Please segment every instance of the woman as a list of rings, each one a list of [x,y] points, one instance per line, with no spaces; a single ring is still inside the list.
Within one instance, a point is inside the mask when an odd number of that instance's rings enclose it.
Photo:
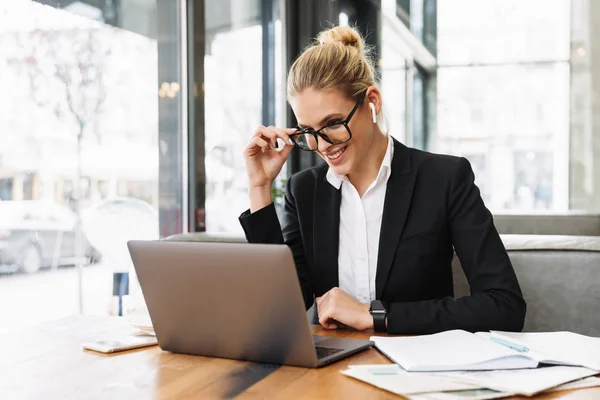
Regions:
[[[288,75],[287,96],[298,122],[298,128],[288,129],[261,126],[257,129],[244,151],[249,181],[250,209],[239,217],[249,243],[286,243],[292,250],[306,307],[316,303],[320,323],[329,330],[344,325],[360,330],[371,329],[393,333],[432,333],[452,329],[474,331],[499,330],[520,331],[523,327],[526,305],[509,258],[474,182],[474,175],[467,159],[428,153],[406,147],[383,132],[376,121],[382,110],[382,96],[376,85],[374,68],[360,34],[351,27],[336,27],[320,33],[316,44],[308,48],[293,64]],[[316,151],[327,163],[301,172],[288,179],[281,227],[271,197],[271,186],[294,145],[308,151]],[[471,289],[471,296],[454,299],[451,265],[454,249],[460,259]],[[285,142],[284,148],[276,149],[278,138]]]

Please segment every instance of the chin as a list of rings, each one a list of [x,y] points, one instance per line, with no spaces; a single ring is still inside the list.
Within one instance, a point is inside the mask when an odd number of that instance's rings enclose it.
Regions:
[[[351,168],[344,163],[344,165],[333,165],[329,164],[329,167],[338,175],[344,176],[349,174],[351,170]]]

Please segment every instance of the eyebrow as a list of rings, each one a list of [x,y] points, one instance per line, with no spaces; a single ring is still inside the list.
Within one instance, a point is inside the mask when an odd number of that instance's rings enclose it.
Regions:
[[[319,123],[319,129],[332,120],[338,118],[342,121],[345,117],[340,113],[333,113],[335,114],[330,114],[323,118]],[[308,128],[308,126],[300,123],[297,125],[302,128]]]

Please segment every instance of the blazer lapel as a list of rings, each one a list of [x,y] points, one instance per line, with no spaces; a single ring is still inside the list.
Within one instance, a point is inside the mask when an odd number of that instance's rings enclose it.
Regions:
[[[317,267],[322,279],[318,281],[323,285],[321,290],[326,290],[339,285],[338,266],[339,238],[339,227],[341,196],[341,191],[332,186],[327,180],[325,176],[318,177],[315,190],[314,207],[313,234],[314,240],[314,251]],[[317,293],[320,290],[314,288]]]
[[[402,235],[409,210],[417,174],[412,169],[411,158],[407,147],[394,139],[394,155],[392,160],[391,173],[387,184],[380,235],[376,279],[376,298],[380,299],[390,270],[394,261],[396,251]]]

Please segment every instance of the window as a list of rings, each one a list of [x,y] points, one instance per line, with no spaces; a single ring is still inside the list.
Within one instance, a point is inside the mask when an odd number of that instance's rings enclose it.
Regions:
[[[0,195],[6,216],[25,208],[32,216],[52,213],[51,217],[39,220],[1,219],[0,225],[2,248],[0,263],[0,303],[11,306],[0,307],[0,329],[14,329],[73,314],[107,314],[111,306],[113,273],[132,270],[125,242],[130,239],[157,239],[159,235],[159,209],[181,209],[181,146],[182,138],[180,76],[181,12],[178,2],[104,2],[100,9],[96,1],[43,2],[22,0],[0,2],[0,84],[7,94],[0,97]],[[182,229],[166,217],[161,223],[161,231]],[[20,231],[30,239],[25,241],[13,240],[5,233]],[[165,97],[161,91],[166,82],[169,86]],[[41,269],[48,269],[48,273],[37,273]],[[79,268],[63,268],[75,264]]]
[[[475,165],[482,162],[477,158],[483,156],[485,160],[485,173],[476,175],[476,183],[481,187],[488,206],[495,212],[534,212],[541,211],[563,212],[571,209],[573,190],[570,194],[569,164],[574,162],[569,149],[570,134],[570,83],[572,66],[570,60],[570,14],[571,1],[564,0],[548,2],[543,0],[519,1],[468,0],[459,2],[438,2],[438,107],[437,136],[430,150],[465,156]]]
[[[435,58],[430,49],[435,47],[435,38],[431,29],[431,20],[424,25],[424,12],[435,13],[435,9],[429,1],[396,2],[392,0],[382,1],[381,16],[381,57],[379,64],[384,105],[385,124],[388,132],[395,138],[406,145],[420,149],[425,149],[430,139],[430,133],[435,127],[436,80],[435,71]],[[398,14],[398,10],[410,10],[411,31],[407,30]],[[430,43],[425,43],[425,37],[429,37]],[[425,31],[431,30],[431,36]]]
[[[275,87],[268,87],[269,95],[276,99],[275,120],[270,123],[281,125],[284,102],[280,97],[285,91],[282,77],[281,54],[281,24],[277,19],[273,21],[274,49],[263,49],[263,37],[264,31],[262,13],[266,12],[265,2],[249,1],[239,10],[230,10],[225,2],[210,0],[205,3],[206,40],[204,61],[205,73],[205,146],[206,192],[206,230],[212,232],[232,232],[241,234],[242,230],[237,217],[243,211],[248,208],[248,190],[247,175],[243,155],[243,149],[258,125],[269,123],[263,120],[263,99],[265,63],[262,52],[274,50],[275,58],[272,66],[275,70]],[[278,3],[274,0],[271,6],[276,7]],[[281,174],[286,172],[285,165]]]

